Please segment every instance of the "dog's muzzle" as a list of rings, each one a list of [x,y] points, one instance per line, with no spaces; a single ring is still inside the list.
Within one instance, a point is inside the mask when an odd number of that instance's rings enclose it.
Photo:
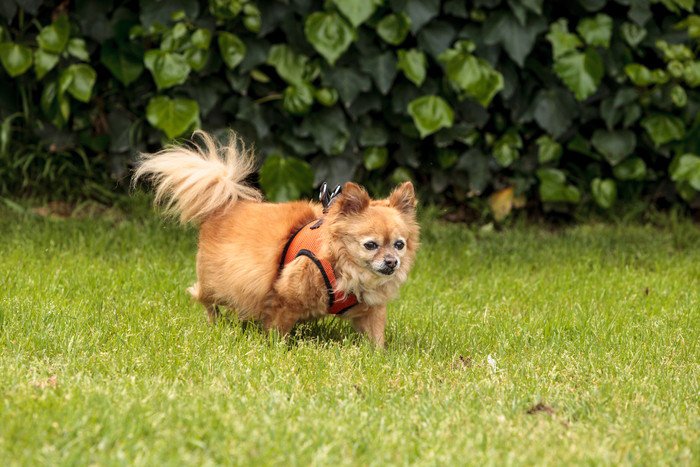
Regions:
[[[385,257],[381,268],[378,269],[378,272],[385,275],[392,275],[397,268],[399,264],[399,259],[392,257],[389,256]]]

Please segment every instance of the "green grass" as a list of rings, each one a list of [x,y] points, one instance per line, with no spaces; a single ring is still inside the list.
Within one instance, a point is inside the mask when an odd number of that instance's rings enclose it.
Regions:
[[[243,326],[233,319],[208,327],[202,309],[189,301],[184,289],[193,282],[196,234],[147,217],[132,221],[82,220],[55,221],[0,212],[0,464],[196,464],[218,463],[367,464],[674,463],[700,464],[700,230],[694,225],[669,220],[670,227],[586,225],[554,232],[523,225],[504,232],[485,234],[431,220],[424,221],[424,243],[415,269],[399,300],[390,305],[387,351],[375,351],[343,322],[333,318],[299,327],[287,342],[264,335],[257,326]],[[527,412],[540,402],[551,410]]]

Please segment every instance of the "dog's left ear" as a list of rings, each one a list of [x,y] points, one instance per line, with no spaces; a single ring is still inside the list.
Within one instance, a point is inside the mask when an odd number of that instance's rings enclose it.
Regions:
[[[370,202],[370,198],[366,191],[360,186],[352,182],[348,182],[343,185],[342,191],[337,200],[338,208],[339,212],[347,215],[360,213],[368,207]]]
[[[389,205],[403,213],[408,214],[414,214],[417,202],[413,185],[410,181],[407,181],[395,188],[389,197]]]

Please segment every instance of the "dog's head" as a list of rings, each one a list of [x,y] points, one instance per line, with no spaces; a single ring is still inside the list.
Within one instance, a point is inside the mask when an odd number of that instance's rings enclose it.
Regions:
[[[346,183],[341,193],[331,206],[327,215],[329,231],[331,235],[330,245],[340,272],[347,280],[349,287],[356,293],[364,291],[374,291],[388,285],[398,286],[406,280],[408,272],[412,266],[419,243],[419,229],[416,219],[416,199],[413,186],[410,182],[405,182],[393,190],[388,198],[380,200],[372,200],[363,188],[353,183]]]

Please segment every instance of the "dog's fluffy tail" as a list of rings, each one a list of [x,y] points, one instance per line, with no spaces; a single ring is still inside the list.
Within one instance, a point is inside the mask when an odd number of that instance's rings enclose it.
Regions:
[[[178,215],[182,223],[193,221],[200,222],[214,212],[239,200],[261,200],[262,196],[258,190],[245,184],[245,180],[254,170],[254,159],[252,153],[234,133],[230,134],[228,144],[224,146],[218,145],[210,135],[202,131],[197,131],[193,134],[201,140],[201,145],[173,146],[153,154],[142,154],[133,178],[134,185],[139,179],[146,178],[153,182],[155,189],[155,203],[163,203],[167,214]]]

